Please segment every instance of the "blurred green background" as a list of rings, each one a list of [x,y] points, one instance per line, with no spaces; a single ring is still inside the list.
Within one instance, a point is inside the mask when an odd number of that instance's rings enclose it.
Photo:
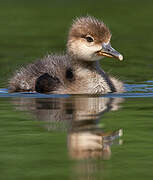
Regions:
[[[73,18],[80,16],[91,15],[101,19],[108,25],[113,35],[112,38],[112,46],[124,55],[124,61],[120,62],[114,59],[106,58],[102,60],[102,63],[104,70],[118,77],[125,82],[139,82],[152,79],[153,55],[152,51],[153,47],[152,43],[153,41],[153,25],[152,21],[153,13],[153,0],[104,0],[87,0],[83,1],[79,0],[75,1],[71,0],[25,0],[0,0],[0,87],[7,87],[8,80],[12,75],[13,72],[24,64],[26,64],[42,57],[48,53],[53,52],[64,52],[67,39],[67,34]]]
[[[8,80],[12,75],[15,70],[28,63],[36,60],[51,52],[64,52],[66,43],[68,31],[73,19],[78,16],[91,15],[101,19],[110,27],[112,34],[112,46],[124,55],[124,61],[120,62],[114,59],[105,58],[101,62],[104,70],[124,81],[126,83],[140,83],[147,80],[152,80],[153,56],[152,50],[153,48],[153,0],[87,0],[83,1],[79,0],[75,1],[71,0],[0,0],[0,88],[8,86]],[[123,140],[124,142],[122,146],[112,146],[112,155],[111,160],[107,161],[98,160],[93,162],[93,168],[95,171],[91,172],[90,159],[87,163],[89,172],[86,176],[77,177],[78,164],[83,162],[73,161],[68,158],[66,132],[50,132],[40,126],[40,122],[36,122],[34,117],[22,110],[22,108],[20,113],[18,106],[22,104],[19,99],[11,98],[0,98],[0,179],[14,180],[19,179],[70,179],[135,179],[152,179],[152,175],[153,157],[152,153],[153,145],[153,136],[152,132],[153,126],[152,120],[153,98],[128,98],[122,103],[122,107],[119,111],[115,111],[105,114],[101,123],[105,125],[105,130],[116,129],[123,128],[124,133]],[[13,100],[19,102],[17,107],[13,102]],[[29,103],[29,108],[34,106]],[[38,109],[42,107],[38,106]]]

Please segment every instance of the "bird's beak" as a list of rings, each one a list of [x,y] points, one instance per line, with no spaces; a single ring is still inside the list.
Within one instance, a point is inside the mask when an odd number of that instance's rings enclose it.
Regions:
[[[121,62],[123,60],[123,56],[117,51],[113,48],[112,48],[110,43],[105,44],[107,43],[103,43],[102,45],[102,49],[96,53],[100,56],[113,57],[119,59]]]

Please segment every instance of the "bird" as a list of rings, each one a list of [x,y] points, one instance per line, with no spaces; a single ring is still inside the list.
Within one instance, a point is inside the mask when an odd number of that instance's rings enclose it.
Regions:
[[[123,56],[111,46],[111,37],[112,35],[109,29],[104,23],[103,21],[96,18],[92,16],[85,16],[81,17],[74,19],[68,33],[68,37],[66,46],[67,48],[65,53],[61,54],[50,54],[37,61],[26,66],[16,71],[9,81],[9,92],[34,92],[52,94],[103,94],[117,92],[124,92],[124,87],[123,82],[122,82],[116,78],[109,75],[103,70],[100,64],[101,59],[107,57],[116,58],[121,61],[123,60]]]

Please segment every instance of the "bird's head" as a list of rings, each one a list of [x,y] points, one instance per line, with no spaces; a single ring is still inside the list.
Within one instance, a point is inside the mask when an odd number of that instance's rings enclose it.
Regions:
[[[113,57],[119,59],[119,60],[123,60],[123,56],[118,52],[114,49],[112,48],[110,43],[111,35],[110,31],[106,25],[101,21],[93,17],[88,16],[86,17],[77,18],[72,25],[69,32],[67,47],[67,51],[70,56],[74,59],[86,61],[96,61],[100,59],[105,56],[109,57]]]

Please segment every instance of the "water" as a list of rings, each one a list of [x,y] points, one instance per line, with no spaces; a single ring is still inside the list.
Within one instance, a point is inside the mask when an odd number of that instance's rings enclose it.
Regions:
[[[75,1],[65,0],[61,1],[37,0],[1,0],[0,9],[0,138],[0,179],[10,180],[59,179],[95,180],[102,179],[117,180],[128,179],[151,180],[153,177],[152,169],[153,165],[153,77],[152,69],[153,65],[153,37],[152,33],[153,25],[152,21],[153,13],[152,9],[153,5],[153,1],[149,0],[134,0],[130,1],[112,0],[97,0]],[[100,96],[49,95],[34,93],[8,93],[8,80],[16,69],[41,57],[50,52],[63,52],[66,42],[68,29],[74,17],[88,14],[102,19],[110,28],[112,32],[112,38],[111,42],[113,47],[125,56],[123,63],[113,59],[105,58],[100,62],[104,70],[123,81],[127,91],[122,94],[108,94]]]
[[[127,92],[122,94],[109,94],[98,97],[92,96],[49,95],[34,93],[17,93],[9,94],[6,89],[0,89],[0,133],[1,137],[0,142],[0,161],[2,165],[0,169],[2,179],[76,179],[130,179],[128,178],[137,179],[152,179],[152,172],[153,158],[152,154],[153,142],[152,104],[153,98],[153,82],[149,81],[142,84],[125,84]]]

